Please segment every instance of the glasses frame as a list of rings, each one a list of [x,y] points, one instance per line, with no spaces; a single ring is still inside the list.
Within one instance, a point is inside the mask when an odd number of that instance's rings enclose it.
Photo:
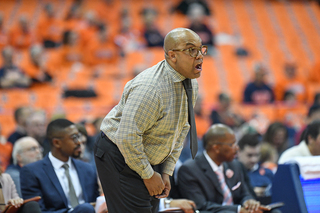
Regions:
[[[190,56],[195,58],[198,57],[199,53],[199,52],[204,56],[207,54],[208,50],[208,46],[206,45],[202,45],[199,47],[192,47],[184,49],[172,49],[168,51],[178,51],[182,52],[184,51],[188,51]],[[191,55],[191,50],[193,49],[197,49],[198,51],[197,50],[197,55],[195,56]],[[204,46],[206,49],[206,50],[203,54],[201,50]]]
[[[76,143],[74,144],[81,143],[81,139],[80,139],[82,135],[79,133],[78,134],[74,134],[62,137],[54,137],[57,138],[62,139],[68,137],[74,141],[72,142]]]

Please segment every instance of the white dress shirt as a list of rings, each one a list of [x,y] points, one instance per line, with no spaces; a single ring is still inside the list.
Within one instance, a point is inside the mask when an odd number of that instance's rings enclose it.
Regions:
[[[62,161],[53,156],[51,152],[50,151],[48,156],[53,166],[55,172],[59,180],[61,186],[68,200],[68,207],[71,208],[73,207],[70,205],[69,196],[69,189],[68,180],[66,176],[65,175],[65,170],[62,166],[66,163],[70,166],[69,167],[69,171],[70,175],[75,191],[77,197],[79,202],[79,204],[85,203],[84,199],[83,198],[82,188],[79,179],[77,172],[74,166],[71,162],[71,158],[69,158],[67,162]]]
[[[223,164],[222,164],[219,166],[210,158],[206,151],[204,151],[204,155],[208,162],[214,172],[216,172],[218,170],[222,171],[222,174],[224,170],[223,169]],[[241,211],[241,205],[239,205],[238,208],[238,213]]]

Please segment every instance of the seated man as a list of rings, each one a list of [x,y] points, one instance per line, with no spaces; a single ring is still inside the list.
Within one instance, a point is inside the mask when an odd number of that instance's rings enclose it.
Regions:
[[[68,120],[64,119],[58,119],[49,123],[47,130],[47,137],[51,144],[51,151],[44,159],[27,165],[22,168],[20,172],[21,187],[21,191],[24,199],[40,195],[42,199],[39,202],[42,212],[51,212],[94,213],[94,209],[90,202],[95,202],[99,195],[97,179],[97,175],[94,167],[87,163],[72,158],[77,157],[81,154],[79,131],[74,124]]]
[[[268,208],[261,206],[259,202],[253,199],[245,186],[243,176],[239,162],[233,160],[237,152],[238,146],[237,148],[236,139],[233,130],[227,126],[222,124],[216,124],[211,126],[204,136],[203,139],[205,150],[203,154],[199,155],[193,160],[186,161],[180,168],[178,174],[178,183],[180,194],[187,199],[193,200],[200,211],[218,212],[225,213],[238,212],[242,213],[253,212],[261,212],[261,210],[268,210]]]
[[[300,144],[290,148],[283,152],[283,153],[280,157],[278,164],[282,164],[287,162],[291,160],[296,157],[309,156],[313,156],[320,155],[320,145],[319,141],[320,135],[320,120],[315,120],[310,124],[308,125],[303,134],[303,139],[300,143]]]
[[[254,134],[246,134],[239,140],[238,144],[239,148],[238,153],[238,159],[241,163],[242,168],[244,173],[245,183],[251,195],[262,203],[267,205],[271,203],[271,188],[274,175],[272,171],[269,169],[261,167],[258,163],[260,159],[261,151],[261,143],[259,140],[258,135]],[[271,212],[273,213],[280,212],[278,209],[273,209]]]
[[[20,185],[20,171],[22,167],[30,163],[32,163],[42,159],[42,149],[38,142],[33,138],[28,136],[18,139],[14,145],[12,153],[13,163],[8,166],[5,172],[6,173],[10,175],[14,182],[19,196],[22,197]]]

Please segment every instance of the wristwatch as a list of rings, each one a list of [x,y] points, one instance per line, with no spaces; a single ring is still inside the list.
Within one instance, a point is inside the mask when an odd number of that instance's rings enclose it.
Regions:
[[[165,208],[170,208],[170,204],[172,200],[172,198],[165,198],[164,202],[165,206]]]

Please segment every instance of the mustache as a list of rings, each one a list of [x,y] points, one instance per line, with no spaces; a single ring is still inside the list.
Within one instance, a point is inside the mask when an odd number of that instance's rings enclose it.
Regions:
[[[81,145],[78,145],[73,149],[75,150],[81,147],[79,146]]]

